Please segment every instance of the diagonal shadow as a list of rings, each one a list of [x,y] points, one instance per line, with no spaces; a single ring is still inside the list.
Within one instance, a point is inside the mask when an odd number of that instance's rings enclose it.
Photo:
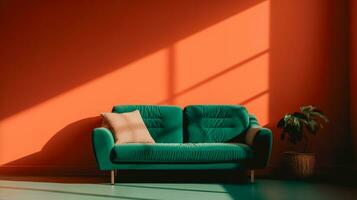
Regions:
[[[139,188],[156,189],[172,190],[179,191],[184,191],[197,192],[214,193],[226,193],[228,192],[218,191],[203,190],[193,189],[189,189],[175,188],[159,187],[148,186],[132,185],[120,184],[120,186],[130,187]]]
[[[2,7],[0,22],[2,29],[0,40],[2,47],[0,51],[1,64],[0,73],[2,77],[0,105],[1,109],[0,120],[10,116],[73,88],[84,84],[89,81],[123,67],[132,62],[161,49],[243,11],[263,1],[257,0],[225,1],[225,3],[217,1],[200,1],[188,3],[181,1],[161,1],[157,3],[148,2],[134,3],[130,1],[125,0],[112,3],[82,4],[74,1],[68,5],[58,2],[24,3],[20,6],[9,2]],[[70,14],[75,8],[77,15]]]
[[[265,90],[261,92],[243,101],[238,104],[243,105],[244,105],[259,98],[264,95],[268,93],[269,91],[270,90]]]
[[[0,186],[0,187],[1,189],[20,190],[36,191],[41,192],[57,193],[62,194],[79,195],[84,196],[95,197],[114,198],[126,199],[133,200],[154,200],[156,199],[148,198],[140,198],[124,196],[114,195],[97,194],[91,193],[77,192],[73,192],[62,190],[44,189],[33,188],[23,187],[2,186]]]
[[[156,104],[166,104],[174,101],[174,99],[187,93],[207,83],[224,75],[247,63],[269,52],[269,49],[267,49],[250,57],[245,60],[240,62],[213,75],[193,85],[181,91],[174,94],[169,94],[171,95],[170,97],[159,102]]]
[[[42,149],[40,153],[26,156],[13,162],[6,163],[9,165],[16,163],[23,165],[33,165],[51,163],[63,163],[64,165],[70,163],[78,163],[79,166],[82,162],[91,167],[94,164],[92,156],[88,154],[88,144],[90,141],[88,137],[83,133],[89,133],[92,128],[94,127],[98,120],[83,119],[68,125],[58,132],[50,141],[51,145],[45,144],[46,148]],[[218,20],[215,18],[214,22],[218,22],[234,14],[236,14],[262,1],[258,0],[256,1],[246,1],[235,4],[238,7],[231,8],[233,13],[225,13],[223,17]],[[74,142],[74,138],[80,140],[81,138],[85,138],[86,144],[85,143],[86,148],[74,151],[80,153],[72,153],[66,154],[63,152],[69,152],[62,147],[75,146],[73,145],[67,145]],[[198,84],[203,84],[233,70],[234,65],[231,69],[227,69],[203,82]],[[32,97],[39,98],[36,101],[40,99],[41,97],[37,95],[36,91],[28,90],[24,87],[23,89],[14,91],[23,93],[24,92],[30,92]],[[6,109],[11,109],[13,112],[16,107],[7,106],[0,114],[0,118],[6,115]],[[13,101],[20,107],[23,102],[32,101],[26,97],[27,101]],[[81,76],[75,76],[78,78],[86,77],[85,76],[86,71],[81,70]],[[56,77],[68,71],[64,71],[58,72],[54,69]],[[200,86],[196,84],[184,91],[189,91]],[[42,77],[39,85],[45,85],[42,83],[47,81],[46,77]],[[12,81],[16,81],[21,76],[11,77]],[[88,66],[88,71],[91,71],[93,67],[97,67],[98,65]],[[183,38],[190,34],[182,34],[177,39]],[[173,56],[174,52],[172,47],[168,54]],[[1,101],[8,98],[0,98],[0,106],[5,105]],[[202,30],[202,23],[199,27],[195,27],[197,31]],[[77,79],[73,79],[73,77],[77,73],[73,71],[73,76],[70,77],[73,80],[78,81]],[[60,84],[65,83],[62,81],[57,81],[60,79],[53,79]],[[135,12],[128,17],[134,17],[137,13]],[[174,64],[174,60],[170,60],[168,64]],[[56,89],[53,90],[45,90],[50,92],[57,91]],[[55,158],[50,155],[61,155]],[[182,95],[182,92],[178,94],[169,94],[172,95]],[[174,83],[168,87],[174,88]],[[76,160],[76,157],[80,157],[79,161]],[[174,75],[174,69],[170,74]],[[208,22],[207,26],[213,24]],[[121,51],[115,53],[120,55]],[[52,74],[52,69],[48,72]],[[22,97],[17,96],[17,100]],[[54,160],[56,162],[47,162]],[[114,44],[119,41],[115,40]],[[33,73],[37,73],[36,69]],[[32,77],[30,73],[28,77]],[[64,155],[71,155],[69,156],[62,156]],[[216,6],[220,5],[219,2]],[[124,5],[131,7],[130,5]],[[144,14],[150,14],[149,12]],[[239,64],[245,64],[243,62]],[[35,80],[34,83],[38,83]],[[10,113],[14,115],[14,112]],[[65,149],[71,149],[70,147]],[[6,90],[4,94],[6,95]],[[51,74],[48,76],[51,77]]]

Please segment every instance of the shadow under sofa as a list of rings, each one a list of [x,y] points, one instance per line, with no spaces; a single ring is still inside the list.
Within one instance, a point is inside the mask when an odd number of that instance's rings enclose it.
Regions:
[[[272,145],[272,132],[268,129],[260,126],[255,116],[248,113],[245,107],[237,105],[194,105],[186,106],[183,110],[179,107],[175,106],[147,105],[119,105],[113,107],[112,113],[124,113],[139,110],[145,124],[156,143],[154,144],[141,144],[137,143],[121,144],[115,144],[114,136],[110,130],[102,127],[94,129],[92,135],[93,148],[97,163],[98,169],[111,171],[111,184],[114,184],[117,170],[225,170],[250,170],[251,182],[254,182],[254,169],[261,169],[266,167],[270,157]]]

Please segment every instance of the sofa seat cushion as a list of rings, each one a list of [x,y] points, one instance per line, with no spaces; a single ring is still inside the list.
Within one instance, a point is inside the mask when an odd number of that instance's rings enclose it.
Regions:
[[[252,151],[250,147],[244,144],[236,143],[157,143],[155,144],[125,144],[115,145],[112,152],[112,161],[116,163],[187,163],[199,163],[236,162],[248,159],[252,157]]]

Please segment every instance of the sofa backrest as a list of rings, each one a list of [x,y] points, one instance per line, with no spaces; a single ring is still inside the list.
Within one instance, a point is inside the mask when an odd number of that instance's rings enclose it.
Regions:
[[[193,105],[187,106],[184,110],[184,142],[201,143],[229,142],[243,133],[248,128],[249,124],[249,115],[247,111],[244,107],[236,105]]]
[[[131,112],[132,111],[139,110],[145,124],[156,143],[183,143],[183,133],[182,110],[180,107],[172,106],[147,105],[118,105],[113,107],[112,112],[117,113]]]

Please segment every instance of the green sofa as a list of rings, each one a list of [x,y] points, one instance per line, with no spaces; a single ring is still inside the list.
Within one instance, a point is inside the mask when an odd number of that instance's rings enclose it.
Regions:
[[[176,170],[229,169],[250,170],[251,174],[251,181],[254,182],[254,169],[265,168],[271,154],[272,142],[272,133],[269,129],[260,127],[255,116],[249,114],[243,106],[235,105],[193,105],[185,107],[182,111],[181,107],[171,106],[146,105],[119,105],[113,107],[112,113],[121,113],[139,110],[143,118],[145,124],[156,143],[154,144],[125,144],[115,145],[114,137],[110,130],[102,127],[94,129],[92,135],[93,148],[99,170],[107,170],[111,171],[111,183],[114,184],[115,175],[117,170],[125,169]]]

